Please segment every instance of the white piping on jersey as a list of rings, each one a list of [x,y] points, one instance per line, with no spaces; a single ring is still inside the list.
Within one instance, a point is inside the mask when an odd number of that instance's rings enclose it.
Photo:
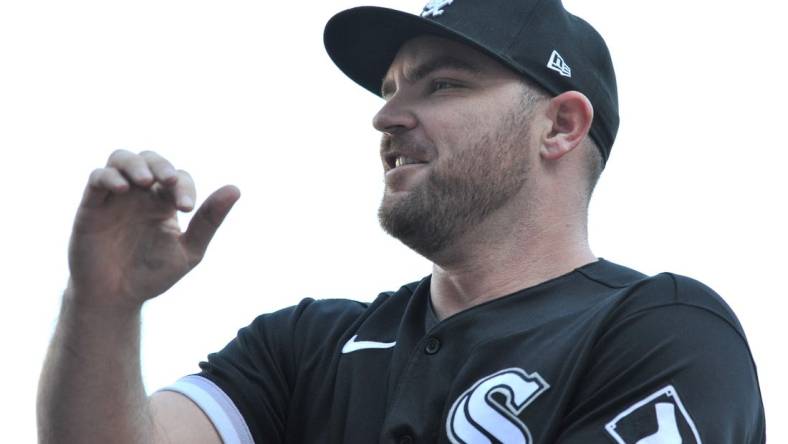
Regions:
[[[207,416],[219,434],[224,444],[255,444],[249,428],[240,412],[227,394],[211,381],[198,375],[190,375],[180,379],[173,384],[160,390],[163,391],[174,391],[186,396],[192,400]]]

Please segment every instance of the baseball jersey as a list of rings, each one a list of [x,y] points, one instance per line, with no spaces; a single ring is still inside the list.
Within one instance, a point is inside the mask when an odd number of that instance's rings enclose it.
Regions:
[[[602,259],[559,277],[473,307],[439,321],[430,305],[430,277],[378,296],[373,302],[305,299],[296,306],[258,317],[222,350],[207,357],[199,374],[187,376],[168,388],[189,396],[207,413],[226,443],[388,443],[695,444],[744,444],[765,442],[765,419],[755,367],[742,328],[731,310],[713,290],[689,278],[667,273],[650,277]]]

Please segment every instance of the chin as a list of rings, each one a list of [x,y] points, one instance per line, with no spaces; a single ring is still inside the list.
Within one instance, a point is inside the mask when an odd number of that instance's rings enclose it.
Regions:
[[[453,224],[449,221],[436,219],[436,213],[440,213],[433,203],[420,192],[398,192],[391,194],[387,193],[382,200],[378,213],[379,222],[384,231],[424,257],[430,259],[443,249],[453,229]]]

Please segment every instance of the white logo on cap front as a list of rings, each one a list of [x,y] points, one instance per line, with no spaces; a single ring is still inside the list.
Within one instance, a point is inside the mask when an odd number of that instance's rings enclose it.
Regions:
[[[441,8],[452,4],[454,0],[430,0],[424,8],[421,14],[422,17],[427,17],[431,16],[435,17],[441,15],[445,11]]]
[[[549,60],[547,64],[547,67],[558,72],[563,76],[567,77],[571,77],[571,69],[566,63],[560,54],[555,50],[554,50],[551,55]]]

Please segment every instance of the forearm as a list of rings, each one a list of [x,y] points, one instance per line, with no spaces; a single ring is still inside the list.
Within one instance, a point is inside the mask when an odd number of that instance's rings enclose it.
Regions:
[[[58,324],[49,348],[40,380],[37,411],[40,443],[147,443],[152,441],[152,428],[140,370],[140,310],[126,310],[82,306],[71,290],[66,290]]]
[[[118,149],[109,158],[105,167],[95,169],[90,176],[76,215],[69,245],[69,266],[71,280],[64,296],[60,319],[49,349],[40,380],[37,410],[40,443],[97,443],[220,442],[207,417],[185,397],[178,402],[156,403],[161,397],[147,398],[140,373],[140,310],[143,303],[162,294],[200,262],[214,234],[240,195],[237,188],[228,185],[212,193],[199,208],[184,232],[179,229],[177,211],[192,211],[196,192],[190,174],[178,169],[158,154],[148,151],[137,154]],[[156,404],[155,418],[150,404]]]

